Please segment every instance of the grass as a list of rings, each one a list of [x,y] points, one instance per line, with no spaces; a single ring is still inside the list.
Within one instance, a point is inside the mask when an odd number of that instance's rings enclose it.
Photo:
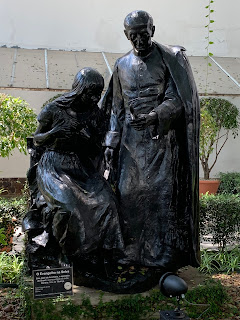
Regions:
[[[80,319],[101,319],[128,320],[155,319],[158,315],[159,309],[164,310],[174,309],[177,305],[176,300],[164,297],[159,290],[152,290],[148,296],[143,296],[139,294],[124,297],[114,301],[102,302],[103,293],[99,295],[99,301],[97,305],[92,305],[89,297],[83,295],[80,303],[76,304],[69,298],[59,303],[56,299],[36,300],[31,300],[31,294],[28,295],[28,309],[34,313],[34,319],[39,320],[64,320],[71,319],[75,320]],[[200,285],[190,290],[186,295],[187,302],[183,302],[184,311],[193,319],[198,319],[200,315],[202,319],[219,319],[224,316],[225,309],[222,308],[228,300],[225,289],[219,281],[209,280],[204,285]],[[25,318],[29,320],[32,318]]]

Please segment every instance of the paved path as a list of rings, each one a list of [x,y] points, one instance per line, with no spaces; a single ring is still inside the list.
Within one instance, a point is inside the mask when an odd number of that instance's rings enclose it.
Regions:
[[[25,236],[22,230],[22,227],[20,226],[16,228],[13,238],[13,245],[12,252],[17,253],[21,253],[23,251],[24,245],[24,236]]]

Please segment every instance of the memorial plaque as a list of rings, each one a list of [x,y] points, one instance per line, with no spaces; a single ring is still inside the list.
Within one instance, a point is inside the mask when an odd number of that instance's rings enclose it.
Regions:
[[[34,285],[34,299],[40,299],[54,297],[60,295],[60,294],[65,295],[73,295],[73,272],[72,267],[65,267],[63,268],[59,268],[43,269],[35,270],[33,271]]]

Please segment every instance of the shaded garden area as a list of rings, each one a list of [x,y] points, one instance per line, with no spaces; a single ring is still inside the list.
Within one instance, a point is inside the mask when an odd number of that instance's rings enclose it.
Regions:
[[[240,174],[236,173],[221,174],[222,182],[218,195],[205,195],[200,199],[201,237],[208,239],[217,246],[215,250],[203,249],[202,254],[202,263],[199,270],[190,267],[180,270],[180,276],[188,282],[189,290],[182,304],[184,311],[193,319],[214,319],[221,320],[240,319],[240,273],[240,250],[238,245],[239,241],[240,221],[240,205],[239,188]],[[32,300],[32,289],[25,277],[27,269],[24,260],[24,254],[16,254],[3,252],[0,256],[1,281],[0,308],[1,319],[33,319],[33,314],[35,319],[117,319],[155,319],[159,317],[158,310],[173,309],[176,305],[176,301],[165,297],[156,288],[144,295],[138,294],[119,298],[115,301],[106,301],[103,293],[99,293],[98,301],[93,303],[87,295],[81,297],[81,303],[68,298],[37,300]],[[5,236],[4,230],[9,223],[14,228],[19,224],[26,211],[28,201],[26,194],[18,199],[1,199],[0,204],[1,218],[0,222],[2,247],[10,242]],[[4,283],[10,283],[11,287],[4,288]]]

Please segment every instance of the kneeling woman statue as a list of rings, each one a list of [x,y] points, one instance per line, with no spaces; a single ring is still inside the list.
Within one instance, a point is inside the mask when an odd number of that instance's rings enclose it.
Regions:
[[[118,208],[113,191],[108,183],[99,172],[98,166],[102,151],[101,145],[106,131],[106,117],[102,110],[98,108],[97,104],[100,98],[104,85],[103,77],[95,70],[91,68],[82,68],[75,77],[71,91],[61,96],[46,106],[38,116],[39,125],[34,135],[34,145],[44,147],[44,152],[37,166],[36,177],[38,188],[46,203],[53,213],[52,228],[53,234],[60,246],[63,254],[71,261],[81,258],[82,262],[100,254],[106,253],[111,255],[113,251],[120,252],[123,248],[123,243],[118,214]]]

